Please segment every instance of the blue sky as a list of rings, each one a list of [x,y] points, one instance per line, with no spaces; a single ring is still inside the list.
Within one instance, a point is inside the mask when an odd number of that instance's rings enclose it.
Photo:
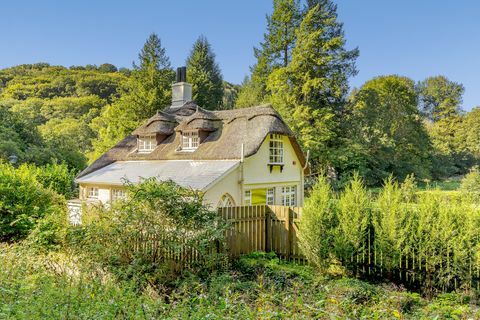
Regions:
[[[265,15],[271,11],[271,0],[248,0],[236,1],[216,0],[148,1],[96,0],[61,1],[45,0],[41,1],[12,0],[2,2],[0,24],[1,35],[0,56],[0,67],[7,67],[24,63],[47,62],[57,65],[76,65],[112,63],[120,67],[130,67],[145,40],[152,31],[160,36],[170,58],[173,66],[182,66],[193,42],[201,34],[206,35],[213,47],[226,81],[240,83],[254,62],[252,48],[261,41],[265,27]],[[470,0],[338,0],[339,18],[344,24],[348,48],[359,47],[360,57],[357,63],[360,74],[351,80],[351,86],[359,86],[368,79],[382,74],[399,74],[408,76],[417,81],[431,75],[442,74],[465,85],[464,108],[468,110],[480,103],[480,1]]]

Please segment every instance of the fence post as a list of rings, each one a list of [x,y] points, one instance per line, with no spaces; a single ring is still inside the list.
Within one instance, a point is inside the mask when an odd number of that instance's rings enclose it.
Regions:
[[[272,248],[272,230],[271,225],[272,221],[272,214],[270,206],[266,206],[265,219],[265,251],[267,252],[271,252]]]
[[[291,209],[290,207],[286,207],[287,210],[286,215],[286,222],[285,220],[287,236],[286,251],[286,257],[288,260],[290,259],[292,243],[291,229],[290,226],[291,221],[290,217],[291,213]]]

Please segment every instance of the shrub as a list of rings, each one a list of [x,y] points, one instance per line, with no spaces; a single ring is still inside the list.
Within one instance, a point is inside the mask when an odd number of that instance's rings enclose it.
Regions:
[[[69,169],[67,165],[63,163],[61,164],[52,163],[42,167],[37,167],[35,171],[35,175],[37,179],[44,187],[52,190],[59,194],[64,195],[67,199],[73,197],[75,192],[74,177],[75,179],[76,173],[74,170]]]
[[[309,261],[322,268],[326,268],[330,264],[331,250],[334,244],[335,238],[334,230],[338,223],[336,213],[336,200],[331,188],[325,176],[320,176],[317,182],[314,186],[309,197],[305,202],[302,216],[299,236],[302,249]]]
[[[16,169],[12,165],[0,163],[0,240],[14,241],[25,238],[34,227],[39,220],[48,215],[60,214],[65,206],[64,199],[53,191],[44,187],[36,179],[36,169],[32,166],[23,165]]]
[[[208,272],[219,264],[219,254],[216,250],[223,240],[224,227],[216,212],[210,210],[202,204],[202,195],[195,191],[183,188],[171,182],[157,182],[154,178],[137,185],[128,185],[128,198],[114,203],[109,208],[101,206],[90,207],[82,219],[84,223],[80,228],[77,238],[81,251],[85,251],[102,264],[115,270],[121,277],[134,278],[140,284],[158,284],[174,275],[183,268],[195,273]]]
[[[476,167],[469,172],[464,178],[461,182],[461,184],[459,189],[461,193],[465,195],[469,200],[477,201],[477,203],[480,199],[480,172],[478,167]]]
[[[476,286],[479,281],[478,274],[480,270],[480,238],[477,233],[480,228],[480,209],[466,198],[435,190],[429,190],[414,194],[414,185],[413,178],[409,178],[401,185],[389,178],[376,198],[371,197],[357,176],[338,197],[332,193],[325,179],[321,178],[313,190],[311,197],[306,201],[300,231],[301,245],[305,256],[317,266],[324,269],[333,261],[339,261],[352,272],[398,281],[404,284],[422,288],[428,294],[460,288],[468,289]]]

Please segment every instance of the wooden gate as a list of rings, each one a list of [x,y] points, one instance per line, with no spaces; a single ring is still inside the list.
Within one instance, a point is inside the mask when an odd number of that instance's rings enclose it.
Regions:
[[[230,223],[230,227],[226,234],[226,243],[229,250],[229,255],[235,257],[257,251],[274,252],[280,257],[285,259],[304,260],[299,248],[298,242],[298,222],[301,216],[302,211],[302,207],[271,206],[262,205],[258,206],[252,206],[220,208],[219,212],[224,219]]]

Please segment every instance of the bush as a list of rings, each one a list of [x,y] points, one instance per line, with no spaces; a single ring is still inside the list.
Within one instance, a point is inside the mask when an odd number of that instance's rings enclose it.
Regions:
[[[339,261],[352,272],[396,281],[423,289],[425,293],[431,294],[437,291],[450,291],[461,287],[465,289],[473,288],[480,280],[477,275],[480,270],[480,239],[477,234],[480,227],[480,208],[464,197],[434,190],[423,191],[415,194],[413,178],[409,178],[401,185],[391,179],[387,179],[383,188],[376,198],[369,194],[357,176],[338,197],[332,193],[325,179],[321,178],[313,190],[311,197],[306,201],[300,231],[301,246],[308,259],[323,270],[334,261]],[[477,174],[473,173],[465,180],[470,182]]]
[[[108,208],[102,206],[90,207],[82,219],[83,223],[75,238],[81,252],[86,252],[95,260],[117,272],[118,276],[135,279],[141,285],[155,285],[167,280],[173,280],[179,271],[186,270],[196,273],[207,273],[219,264],[219,254],[216,249],[223,242],[224,226],[215,211],[211,211],[203,205],[201,193],[183,188],[171,182],[157,182],[154,178],[137,185],[128,185],[128,198],[114,203]],[[176,256],[182,259],[172,259]],[[191,261],[187,260],[194,257]]]
[[[327,267],[330,263],[331,253],[331,249],[335,242],[335,234],[332,232],[338,224],[338,219],[336,213],[336,199],[328,182],[326,176],[320,176],[317,182],[312,189],[310,197],[306,199],[304,206],[300,227],[301,231],[300,235],[300,245],[308,260],[323,269]]]
[[[49,215],[55,215],[64,213],[65,204],[64,198],[55,193],[54,191],[46,188],[37,180],[36,173],[36,168],[32,166],[23,165],[16,169],[12,165],[0,163],[0,241],[12,241],[22,239],[26,237],[40,219]]]
[[[67,165],[63,163],[59,164],[54,163],[41,167],[37,167],[35,171],[35,175],[37,180],[46,188],[50,189],[61,195],[65,196],[67,199],[73,197],[75,193],[75,187],[74,180],[77,173],[73,170],[69,169]]]
[[[475,167],[467,174],[461,182],[460,188],[459,189],[461,193],[462,193],[470,200],[478,202],[480,199],[480,172],[478,168],[479,167]]]

